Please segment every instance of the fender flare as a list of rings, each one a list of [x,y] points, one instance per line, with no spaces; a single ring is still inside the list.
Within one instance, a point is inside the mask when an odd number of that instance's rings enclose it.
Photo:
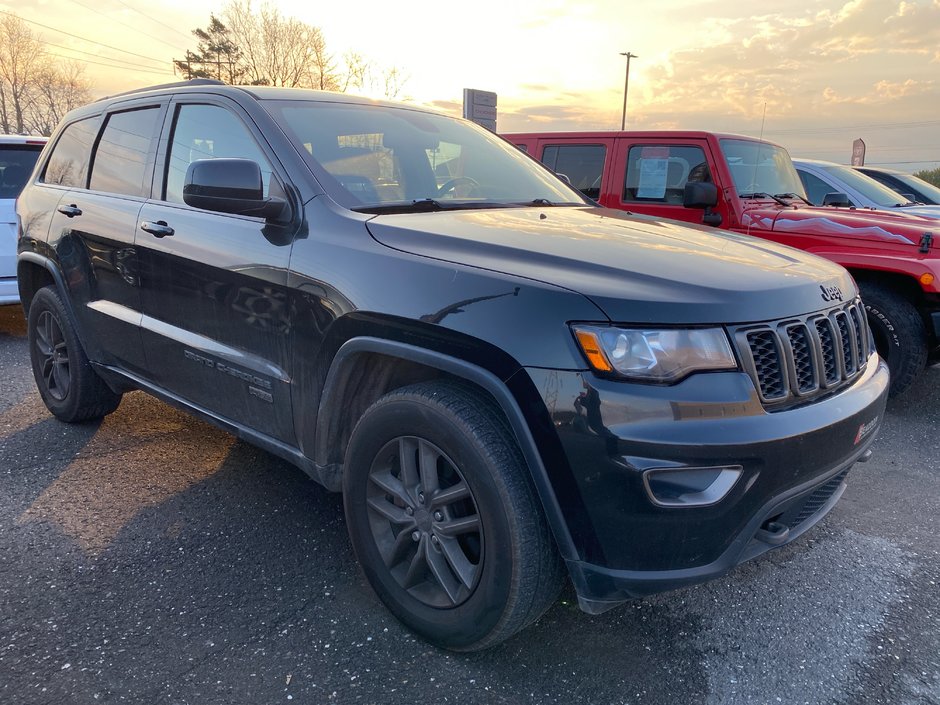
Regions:
[[[357,354],[374,353],[422,364],[468,381],[481,388],[492,396],[508,420],[524,457],[562,558],[566,560],[578,560],[577,552],[537,446],[519,404],[504,382],[491,372],[479,366],[445,354],[393,340],[365,336],[350,339],[341,346],[331,362],[317,414],[316,451],[320,450],[329,440],[325,431],[325,411],[332,407],[342,393],[342,370]]]
[[[51,275],[60,297],[70,316],[80,341],[84,347],[85,343],[83,332],[76,316],[71,299],[68,295],[68,288],[63,274],[54,261],[46,256],[33,251],[19,252],[17,259],[17,268],[20,269],[20,264],[24,262],[41,266]],[[22,290],[20,290],[21,301],[25,301],[22,295]],[[17,279],[20,280],[19,271]]]

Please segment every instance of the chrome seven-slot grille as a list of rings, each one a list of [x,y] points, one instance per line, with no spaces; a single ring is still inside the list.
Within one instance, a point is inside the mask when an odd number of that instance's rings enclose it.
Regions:
[[[744,368],[752,378],[763,402],[766,406],[789,405],[831,393],[855,379],[864,369],[870,353],[870,339],[865,312],[859,299],[822,313],[759,324],[736,327],[731,331]]]

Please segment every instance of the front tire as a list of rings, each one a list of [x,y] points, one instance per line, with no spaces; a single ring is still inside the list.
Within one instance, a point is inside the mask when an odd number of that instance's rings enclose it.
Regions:
[[[470,651],[486,648],[504,640],[537,619],[556,598],[563,579],[562,566],[520,452],[511,433],[499,419],[499,412],[484,394],[458,384],[437,382],[412,385],[383,396],[367,410],[353,431],[347,453],[344,480],[344,503],[351,541],[363,571],[378,596],[403,623],[433,644],[453,650]]]
[[[37,292],[29,307],[27,335],[34,378],[45,406],[61,421],[72,423],[100,418],[114,411],[120,403],[121,395],[112,391],[92,368],[78,339],[72,319],[54,287],[46,286]]]
[[[914,305],[896,290],[876,282],[861,282],[859,286],[878,353],[887,363],[891,376],[889,394],[894,397],[909,388],[916,378],[925,368],[928,355],[927,333],[924,321]]]

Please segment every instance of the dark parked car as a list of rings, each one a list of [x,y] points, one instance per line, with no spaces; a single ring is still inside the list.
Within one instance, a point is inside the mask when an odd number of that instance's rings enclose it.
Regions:
[[[911,201],[928,205],[940,205],[940,188],[916,176],[896,170],[879,167],[861,166],[863,167],[853,167],[858,171],[881,183]]]
[[[774,243],[597,208],[539,164],[479,126],[424,110],[312,91],[229,87],[203,81],[130,92],[69,113],[19,200],[19,282],[36,382],[48,409],[65,422],[108,415],[130,389],[144,389],[294,463],[328,488],[342,491],[351,542],[372,588],[398,617],[431,642],[462,651],[492,646],[536,619],[555,599],[567,567],[583,610],[596,614],[629,598],[707,580],[804,533],[833,507],[852,463],[866,459],[884,410],[889,374],[874,350],[855,283],[842,267]]]

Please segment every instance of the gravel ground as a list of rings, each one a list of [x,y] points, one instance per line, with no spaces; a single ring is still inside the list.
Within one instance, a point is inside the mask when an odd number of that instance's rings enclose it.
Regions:
[[[126,395],[119,410],[98,424],[68,426],[54,421],[41,404],[30,376],[22,315],[16,307],[0,307],[0,703],[94,703],[195,704],[232,703],[641,703],[905,705],[940,704],[940,544],[935,519],[940,513],[940,369],[929,369],[914,392],[891,405],[872,460],[852,471],[848,491],[830,516],[800,540],[709,584],[634,602],[595,618],[580,612],[570,589],[538,623],[503,645],[481,654],[455,655],[436,649],[409,635],[372,595],[351,556],[339,496],[327,493],[293,467],[140,393]]]

